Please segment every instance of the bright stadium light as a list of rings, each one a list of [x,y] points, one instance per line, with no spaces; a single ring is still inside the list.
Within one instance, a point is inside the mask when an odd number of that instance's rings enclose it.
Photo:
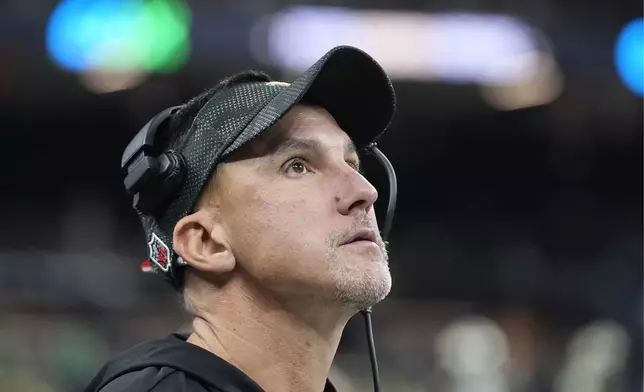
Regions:
[[[499,85],[520,83],[534,73],[539,64],[531,54],[538,52],[537,43],[529,26],[514,17],[502,15],[458,13],[432,14],[380,11],[365,11],[342,8],[314,6],[294,6],[285,9],[260,22],[251,35],[251,50],[259,61],[272,64],[290,72],[301,72],[329,49],[337,45],[351,45],[364,50],[375,58],[393,79],[427,81],[436,80],[451,83],[491,83]]]

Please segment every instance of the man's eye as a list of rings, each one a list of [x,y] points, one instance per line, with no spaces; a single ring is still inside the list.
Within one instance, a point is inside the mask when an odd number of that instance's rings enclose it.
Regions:
[[[306,174],[309,172],[309,169],[305,161],[304,161],[300,159],[295,159],[290,162],[287,167],[287,175],[296,176],[298,176]]]

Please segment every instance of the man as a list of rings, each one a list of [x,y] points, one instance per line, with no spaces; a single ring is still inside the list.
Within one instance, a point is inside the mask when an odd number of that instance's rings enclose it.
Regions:
[[[374,208],[378,193],[361,173],[359,151],[378,138],[391,122],[395,105],[393,87],[381,67],[365,53],[352,47],[337,47],[330,51],[291,84],[273,81],[263,73],[247,72],[233,76],[169,114],[153,119],[127,148],[122,165],[129,171],[125,186],[135,195],[135,207],[142,218],[149,243],[151,267],[182,292],[186,309],[194,319],[190,336],[173,335],[136,346],[110,361],[87,387],[86,392],[208,391],[235,392],[335,392],[327,377],[345,325],[354,314],[383,300],[391,288],[387,251],[379,233]],[[144,150],[152,138],[156,152]],[[157,180],[149,180],[153,167]]]

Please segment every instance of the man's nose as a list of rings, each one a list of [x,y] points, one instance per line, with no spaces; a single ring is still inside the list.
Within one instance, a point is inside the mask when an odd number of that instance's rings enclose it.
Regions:
[[[378,197],[378,193],[375,187],[363,176],[351,168],[343,171],[336,196],[337,203],[339,212],[344,215],[350,215],[353,210],[357,209],[369,212],[373,206]]]

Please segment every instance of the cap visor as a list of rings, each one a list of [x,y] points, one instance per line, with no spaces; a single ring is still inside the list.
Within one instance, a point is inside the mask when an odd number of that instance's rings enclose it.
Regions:
[[[395,112],[395,93],[390,80],[380,65],[370,56],[361,50],[348,46],[338,46],[328,52],[267,104],[253,119],[237,139],[235,145],[243,145],[274,124],[298,103],[305,103],[321,106],[333,116],[340,127],[348,134],[359,149],[377,140],[388,127]],[[225,151],[226,155],[232,151]]]

